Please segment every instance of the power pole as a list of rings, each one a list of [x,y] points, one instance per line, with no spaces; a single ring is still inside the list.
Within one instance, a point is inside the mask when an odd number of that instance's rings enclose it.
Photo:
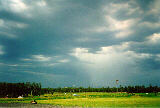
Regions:
[[[116,80],[117,90],[117,94],[118,92],[118,84],[119,80]]]

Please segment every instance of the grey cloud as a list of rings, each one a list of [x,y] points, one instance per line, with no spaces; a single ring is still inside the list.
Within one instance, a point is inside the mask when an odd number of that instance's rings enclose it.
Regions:
[[[37,1],[29,0],[16,0],[18,1],[10,0],[4,1],[0,0],[0,29],[0,43],[5,49],[0,49],[0,53],[5,52],[5,54],[0,54],[0,62],[4,67],[0,69],[0,74],[1,78],[0,81],[18,82],[19,81],[31,81],[42,82],[43,86],[72,86],[75,82],[75,85],[87,86],[91,84],[96,86],[113,85],[113,81],[118,78],[122,81],[124,85],[127,80],[131,84],[135,84],[133,80],[137,80],[136,84],[147,83],[143,82],[148,79],[156,79],[153,81],[149,80],[149,82],[154,83],[158,82],[160,80],[155,76],[158,75],[158,67],[159,63],[157,55],[160,54],[158,39],[157,43],[151,44],[151,42],[148,38],[154,34],[159,34],[159,14],[155,12],[153,14],[149,13],[159,7],[152,7],[157,1],[148,2],[136,0],[135,1],[99,0],[68,0],[35,0]],[[75,49],[81,49],[81,55],[78,51],[80,59],[73,55]],[[107,51],[104,49],[109,47],[113,47],[113,49],[107,49],[114,52],[111,55],[105,56],[109,53],[101,51]],[[128,47],[122,50],[123,46],[122,43],[128,43]],[[107,21],[106,16],[110,17],[112,19]],[[3,22],[9,29],[4,28]],[[121,37],[117,39],[118,32]],[[152,73],[154,74],[149,77],[146,76]],[[93,66],[95,62],[99,66]],[[89,50],[86,53],[84,49]],[[97,60],[101,58],[102,62]],[[96,61],[92,61],[91,59],[95,59]],[[17,37],[15,38],[9,38],[11,37]],[[154,14],[154,17],[151,16]]]

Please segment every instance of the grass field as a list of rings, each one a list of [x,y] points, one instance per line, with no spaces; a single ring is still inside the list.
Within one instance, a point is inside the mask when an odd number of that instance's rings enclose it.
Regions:
[[[37,96],[33,98],[31,97],[26,97],[22,99],[12,98],[0,98],[0,103],[30,103],[34,98],[38,103],[39,104],[50,104],[54,106],[71,106],[90,107],[160,107],[160,94],[156,94],[158,95],[156,97],[154,93],[145,94],[147,93],[137,93],[133,94],[121,93],[110,93],[92,92],[89,92],[85,93],[76,93],[75,92],[76,96],[73,95],[73,93],[61,93],[47,94],[41,96]]]

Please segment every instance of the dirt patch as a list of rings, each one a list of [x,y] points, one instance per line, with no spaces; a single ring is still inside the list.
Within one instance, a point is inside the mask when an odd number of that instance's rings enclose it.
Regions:
[[[60,107],[50,105],[40,104],[34,104],[20,103],[0,103],[0,108],[5,108],[9,107],[16,108],[62,108]]]

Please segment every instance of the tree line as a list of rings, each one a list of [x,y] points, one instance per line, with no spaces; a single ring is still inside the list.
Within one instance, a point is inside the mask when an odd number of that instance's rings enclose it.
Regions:
[[[69,87],[59,88],[61,87],[57,88],[42,88],[42,92],[41,92],[42,94],[47,93],[51,93],[53,94],[55,92],[120,92],[135,93],[153,93],[153,92],[155,93],[160,92],[160,87],[156,86],[153,86],[151,85],[147,87],[143,86],[145,85],[139,86],[124,86],[124,87],[120,85],[118,88],[114,87],[108,87],[96,88],[90,87],[86,88],[82,87],[75,88],[77,87]]]
[[[16,97],[20,96],[27,97],[28,95],[35,96],[40,95],[41,93],[41,84],[39,83],[32,83],[28,82],[24,83],[12,83],[0,82],[0,97]]]
[[[41,88],[41,84],[39,83],[32,83],[28,82],[24,83],[12,83],[0,82],[0,97],[16,97],[21,96],[25,97],[30,96],[36,96],[48,93],[54,94],[52,93],[56,92],[60,92],[64,93],[67,92],[119,92],[136,93],[155,93],[160,92],[160,87],[156,86],[151,86],[153,85],[147,86],[147,87],[143,85],[141,86],[124,86],[124,87],[120,85],[120,86],[116,88],[117,87],[103,87],[99,88],[89,87],[86,88],[82,87],[66,87],[60,88],[62,87],[56,88]]]

